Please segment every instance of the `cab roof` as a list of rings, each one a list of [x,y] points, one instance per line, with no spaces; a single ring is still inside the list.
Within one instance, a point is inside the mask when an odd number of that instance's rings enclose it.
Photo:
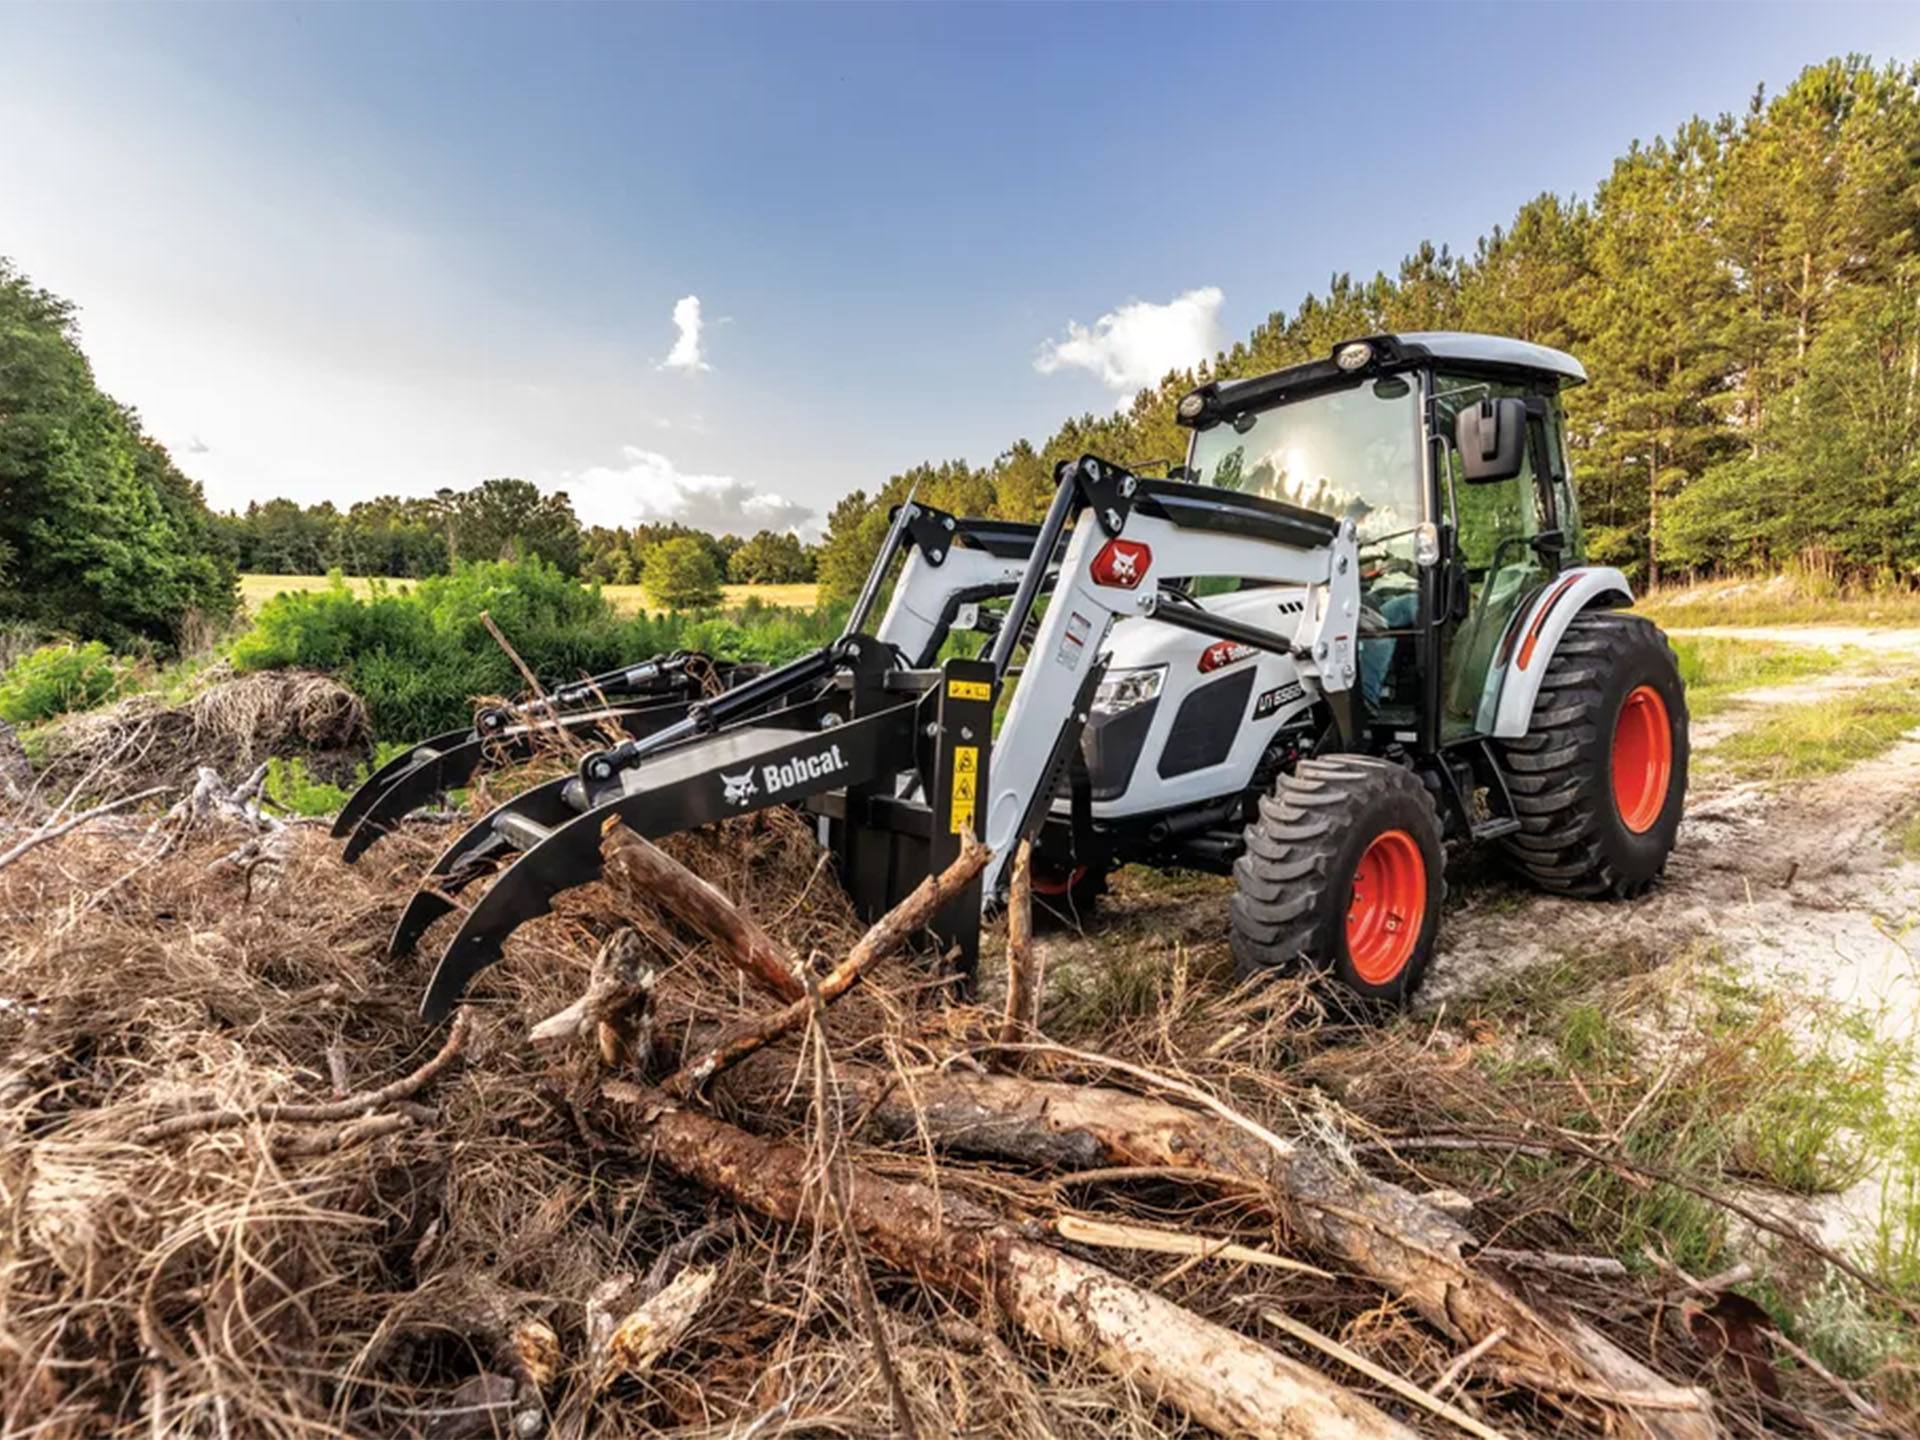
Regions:
[[[1181,402],[1180,422],[1204,429],[1238,412],[1275,404],[1291,396],[1338,384],[1357,376],[1405,369],[1430,362],[1444,363],[1475,374],[1515,380],[1552,380],[1559,389],[1587,382],[1587,373],[1577,358],[1550,347],[1505,337],[1467,332],[1410,332],[1364,336],[1340,343],[1328,357],[1242,380],[1214,381],[1200,387]],[[1368,349],[1367,359],[1355,366],[1342,365],[1336,357],[1363,343]]]

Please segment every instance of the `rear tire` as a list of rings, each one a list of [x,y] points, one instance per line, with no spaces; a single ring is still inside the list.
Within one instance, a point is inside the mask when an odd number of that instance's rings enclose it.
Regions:
[[[1689,760],[1688,710],[1676,658],[1659,627],[1642,617],[1590,610],[1574,617],[1548,664],[1526,736],[1502,744],[1503,767],[1522,830],[1502,842],[1508,856],[1531,881],[1554,893],[1593,898],[1629,898],[1645,892],[1663,872],[1682,818]]]
[[[1307,969],[1325,974],[1361,1000],[1396,1006],[1405,1003],[1421,982],[1433,954],[1444,887],[1441,830],[1431,796],[1418,777],[1404,766],[1371,757],[1338,756],[1302,762],[1260,801],[1258,817],[1246,830],[1246,851],[1234,866],[1238,889],[1231,903],[1232,945],[1238,977]]]

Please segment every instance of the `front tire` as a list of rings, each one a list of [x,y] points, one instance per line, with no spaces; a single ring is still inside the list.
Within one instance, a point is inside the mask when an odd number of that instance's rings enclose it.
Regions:
[[[1444,887],[1440,826],[1431,797],[1417,775],[1401,765],[1371,757],[1339,756],[1300,762],[1259,805],[1258,817],[1246,832],[1246,851],[1234,866],[1238,890],[1231,903],[1232,945],[1238,977],[1306,968],[1325,975],[1362,1000],[1398,1007],[1417,990],[1433,954]]]
[[[1663,872],[1681,824],[1689,760],[1688,709],[1676,658],[1662,631],[1642,617],[1609,612],[1584,612],[1573,618],[1548,664],[1526,736],[1502,744],[1503,764],[1521,830],[1503,842],[1507,855],[1528,878],[1549,892],[1591,898],[1630,898],[1646,891]]]
[[[1035,856],[1031,868],[1031,883],[1036,916],[1043,914],[1053,922],[1072,925],[1082,923],[1092,916],[1108,888],[1110,871],[1104,863],[1078,863],[1069,867]]]

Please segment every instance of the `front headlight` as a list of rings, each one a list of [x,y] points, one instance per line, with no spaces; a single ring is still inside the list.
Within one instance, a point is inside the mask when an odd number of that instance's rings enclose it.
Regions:
[[[1164,664],[1150,667],[1116,670],[1108,673],[1096,689],[1091,709],[1097,714],[1115,715],[1157,698],[1161,691],[1167,668]]]

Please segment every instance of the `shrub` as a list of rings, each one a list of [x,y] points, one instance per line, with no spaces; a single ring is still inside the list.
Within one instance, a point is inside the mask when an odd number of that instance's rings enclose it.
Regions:
[[[532,671],[546,683],[576,678],[677,649],[702,649],[721,658],[779,663],[823,642],[837,632],[836,617],[750,603],[733,611],[694,619],[680,614],[619,616],[595,588],[582,586],[539,560],[461,564],[453,573],[399,588],[377,582],[365,597],[355,597],[341,577],[323,591],[282,593],[263,605],[252,628],[231,645],[232,660],[241,670],[302,666],[331,672],[367,702],[377,738],[411,740],[469,725],[474,696],[519,694],[524,682],[479,618],[488,612]]]
[[[656,605],[670,611],[697,610],[717,605],[722,598],[720,574],[708,549],[692,536],[681,536],[663,542],[648,551],[641,583],[649,599]]]
[[[128,685],[130,667],[112,656],[102,642],[41,646],[18,659],[0,675],[0,718],[15,724],[31,724],[69,712],[88,709],[117,697]]]

